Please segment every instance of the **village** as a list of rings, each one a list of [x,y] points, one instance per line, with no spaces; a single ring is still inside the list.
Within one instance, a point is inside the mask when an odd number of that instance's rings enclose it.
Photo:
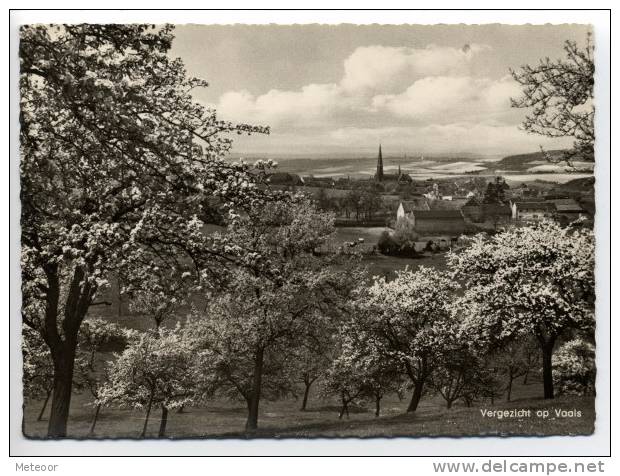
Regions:
[[[530,225],[544,221],[553,221],[564,227],[578,220],[581,226],[592,227],[594,212],[594,178],[576,179],[563,184],[539,180],[510,184],[504,176],[463,175],[447,178],[443,177],[416,180],[398,166],[398,173],[385,173],[383,151],[379,145],[375,175],[369,178],[301,176],[291,172],[273,172],[266,178],[272,189],[303,192],[312,196],[321,210],[334,212],[336,218],[335,223],[342,237],[350,238],[354,229],[361,229],[359,238],[346,241],[333,241],[331,248],[350,247],[368,253],[398,254],[397,250],[382,249],[381,244],[368,238],[368,232],[393,237],[396,229],[406,229],[415,252],[421,255],[451,249],[457,246],[461,237],[483,233],[493,234],[514,227]]]

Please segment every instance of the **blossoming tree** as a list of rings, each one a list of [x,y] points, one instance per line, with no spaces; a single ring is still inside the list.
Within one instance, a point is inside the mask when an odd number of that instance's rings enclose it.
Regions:
[[[109,362],[107,370],[108,380],[99,388],[97,401],[98,405],[113,405],[138,409],[145,409],[146,415],[140,437],[146,436],[150,414],[153,406],[162,408],[158,437],[165,437],[169,410],[183,406],[193,401],[195,393],[195,368],[190,347],[179,329],[170,330],[160,329],[158,333],[151,332],[136,334],[125,351],[114,361]]]
[[[410,380],[414,391],[407,411],[415,411],[424,391],[424,387],[434,368],[440,362],[444,341],[456,330],[450,325],[452,294],[457,286],[453,280],[432,269],[421,267],[416,272],[408,270],[397,273],[396,279],[387,282],[384,278],[375,281],[372,286],[359,295],[353,315],[354,325],[363,330],[383,347],[383,352],[398,365]]]
[[[462,305],[464,316],[464,330],[480,337],[492,346],[525,335],[531,335],[538,341],[542,355],[544,398],[554,398],[552,367],[552,358],[555,346],[559,339],[572,331],[591,332],[594,326],[594,235],[590,229],[563,228],[553,223],[544,223],[535,227],[516,228],[494,236],[490,240],[476,239],[466,250],[449,256],[449,262],[454,270],[454,278],[463,280],[467,288]]]
[[[42,419],[53,389],[53,374],[54,370],[49,349],[39,334],[33,329],[24,325],[22,329],[23,381],[23,394],[25,400],[43,398],[44,402],[36,420],[38,421]]]
[[[339,415],[340,420],[345,413],[349,418],[349,406],[357,400],[371,400],[375,406],[375,416],[379,418],[381,410],[381,401],[386,394],[397,391],[401,382],[401,375],[399,367],[385,353],[385,349],[380,340],[372,336],[367,335],[364,330],[356,326],[353,320],[349,320],[343,324],[340,334],[341,343],[340,350],[326,374],[326,378],[323,387],[323,393],[327,395],[336,394],[340,398],[342,406]]]
[[[95,401],[99,396],[99,390],[105,380],[105,376],[102,377],[99,371],[101,370],[96,358],[98,353],[107,345],[117,343],[117,344],[126,345],[126,331],[115,323],[106,320],[101,318],[89,318],[82,323],[78,337],[78,358],[75,363],[76,371],[76,376],[73,380],[78,380],[80,386],[88,388]],[[90,429],[89,434],[93,434],[100,414],[101,404],[95,403],[95,412]]]
[[[595,383],[596,377],[595,349],[593,345],[582,338],[577,338],[567,342],[560,347],[554,356],[553,361],[554,368],[553,373],[554,382],[558,387],[559,393],[564,394],[589,395],[596,395]]]
[[[257,429],[260,395],[276,396],[290,389],[291,379],[282,377],[290,374],[281,358],[290,354],[293,360],[295,350],[305,343],[320,337],[327,326],[344,311],[348,297],[357,283],[358,273],[355,266],[348,266],[348,257],[317,257],[317,248],[333,233],[333,215],[318,211],[304,196],[293,196],[285,200],[252,210],[229,227],[227,236],[236,244],[229,248],[230,253],[240,259],[243,265],[230,274],[225,291],[214,296],[206,312],[195,316],[193,320],[199,347],[213,355],[212,367],[219,376],[225,387],[242,396],[248,407],[247,430]]]
[[[249,207],[264,196],[247,164],[230,164],[222,159],[232,143],[227,133],[268,132],[263,128],[218,121],[215,112],[192,100],[191,90],[208,85],[204,81],[188,77],[181,61],[168,56],[173,38],[172,26],[152,27],[145,25],[25,25],[20,29],[20,114],[23,311],[24,321],[40,331],[51,352],[54,368],[53,396],[47,436],[66,437],[78,329],[91,306],[104,303],[96,298],[111,272],[128,266],[134,282],[163,266],[186,266],[188,260],[201,278],[210,279],[227,259],[222,243],[202,233],[201,211],[207,198],[215,198],[226,209]]]

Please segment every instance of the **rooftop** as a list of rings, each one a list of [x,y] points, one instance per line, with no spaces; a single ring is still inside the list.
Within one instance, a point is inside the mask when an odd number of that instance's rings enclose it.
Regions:
[[[416,220],[423,219],[463,219],[463,216],[460,210],[415,210],[414,213]]]
[[[534,210],[555,211],[557,206],[552,202],[542,202],[517,202],[516,205],[519,210]]]

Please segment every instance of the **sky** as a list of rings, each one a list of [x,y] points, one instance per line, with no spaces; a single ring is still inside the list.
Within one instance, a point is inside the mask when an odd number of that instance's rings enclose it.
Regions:
[[[171,54],[182,58],[189,74],[207,80],[211,86],[194,93],[197,100],[216,109],[222,120],[270,126],[270,135],[234,136],[233,156],[350,156],[375,154],[380,142],[386,156],[464,153],[485,156],[498,156],[537,151],[541,145],[547,148],[567,147],[573,142],[569,139],[551,140],[518,129],[527,111],[510,107],[510,97],[520,96],[520,89],[509,74],[509,69],[536,63],[543,57],[556,59],[564,56],[563,43],[569,39],[584,45],[588,29],[586,25],[532,25],[514,26],[491,25],[177,25]]]

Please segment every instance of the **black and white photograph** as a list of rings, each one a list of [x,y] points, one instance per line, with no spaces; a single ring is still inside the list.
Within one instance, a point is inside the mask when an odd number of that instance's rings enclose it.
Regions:
[[[597,383],[610,377],[597,371],[598,315],[597,276],[599,237],[596,188],[610,186],[595,179],[596,168],[610,157],[597,155],[595,78],[598,50],[597,28],[588,23],[466,23],[415,24],[413,15],[400,24],[101,22],[20,23],[18,49],[19,157],[19,335],[22,435],[26,440],[209,440],[473,437],[575,437],[592,435],[597,427]]]

